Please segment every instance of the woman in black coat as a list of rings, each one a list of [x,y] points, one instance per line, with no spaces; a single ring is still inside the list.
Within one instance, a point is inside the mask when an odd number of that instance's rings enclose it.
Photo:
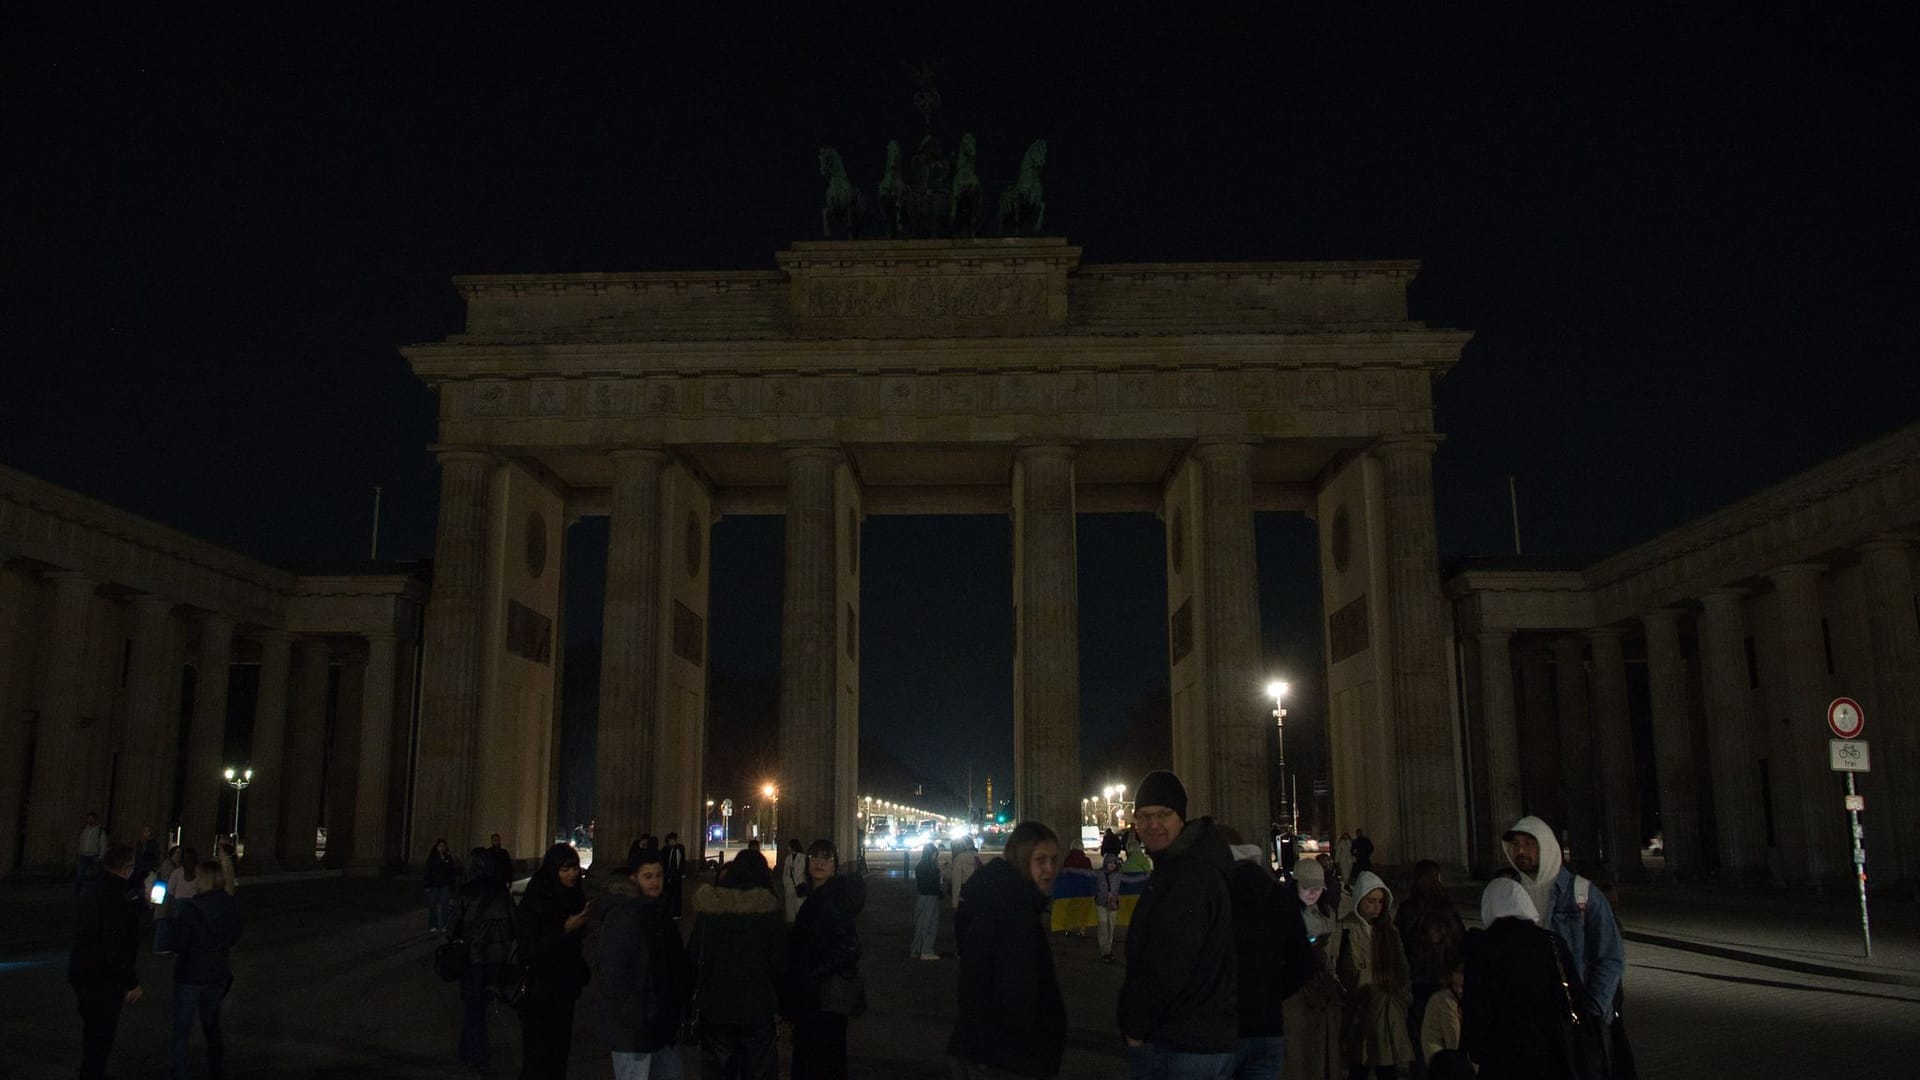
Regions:
[[[524,1042],[523,1077],[533,1080],[566,1077],[576,1001],[590,977],[582,953],[582,935],[588,919],[587,901],[580,884],[581,868],[576,850],[562,842],[549,848],[528,885],[515,917],[515,931],[526,990],[518,1006]]]
[[[857,969],[861,950],[855,921],[866,899],[863,880],[838,876],[837,852],[831,840],[816,840],[808,850],[809,893],[796,916],[789,940],[790,960],[783,1012],[794,1025],[791,1080],[845,1080],[848,1074],[846,1043],[848,1018],[865,1010],[864,994]]]
[[[463,1018],[458,1057],[463,1066],[481,1070],[490,1068],[491,1058],[488,1030],[488,1007],[495,996],[517,984],[517,974],[513,967],[514,913],[508,885],[500,876],[500,863],[484,848],[475,847],[470,852],[468,880],[457,890],[446,925],[450,941],[465,942],[469,964],[461,982]]]
[[[1537,910],[1524,888],[1511,878],[1496,878],[1487,885],[1482,897],[1482,930],[1470,932],[1465,943],[1466,971],[1462,1003],[1462,1048],[1478,1067],[1479,1080],[1573,1080],[1567,1048],[1571,1032],[1571,1000],[1578,1000],[1579,989],[1563,984],[1562,968],[1571,980],[1571,965],[1557,956],[1558,936],[1536,924]]]
[[[423,877],[423,883],[426,895],[428,926],[430,932],[441,932],[449,929],[452,894],[459,883],[460,866],[451,855],[447,840],[438,839],[426,859]]]
[[[954,919],[960,963],[958,1014],[947,1049],[953,1060],[953,1076],[974,1080],[1002,1077],[1043,1078],[1057,1076],[1066,1039],[1066,1012],[1041,914],[1048,901],[1061,856],[1057,835],[1039,822],[1023,822],[1010,834],[1004,858],[987,863],[967,878]]]

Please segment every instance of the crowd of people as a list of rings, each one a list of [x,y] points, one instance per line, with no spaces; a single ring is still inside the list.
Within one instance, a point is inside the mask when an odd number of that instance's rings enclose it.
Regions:
[[[95,813],[88,813],[81,830],[76,868],[77,913],[67,972],[82,1023],[80,1077],[104,1077],[123,1009],[143,999],[136,963],[147,917],[153,920],[155,953],[171,957],[171,1075],[186,1078],[194,1028],[203,1034],[207,1075],[218,1080],[226,1069],[220,1010],[233,982],[228,953],[242,935],[231,837],[219,840],[214,858],[202,860],[193,848],[170,847],[162,857],[151,827],[143,828],[136,844],[109,840]]]
[[[1063,869],[1092,875],[1101,959],[1114,963],[1120,875],[1146,873],[1127,922],[1115,1022],[1125,1047],[1125,1075],[1138,1080],[1515,1077],[1533,1080],[1610,1080],[1633,1075],[1620,1015],[1624,953],[1608,890],[1572,872],[1549,825],[1523,817],[1502,837],[1509,867],[1482,890],[1478,929],[1468,930],[1435,862],[1417,862],[1400,898],[1373,867],[1366,835],[1277,873],[1270,850],[1207,816],[1190,817],[1186,789],[1173,773],[1157,770],[1137,786],[1133,829],[1102,838],[1099,867],[1039,821],[1016,825],[1000,859],[982,859],[968,840],[954,842],[950,861],[926,844],[911,872],[915,899],[909,956],[931,960],[942,907],[950,901],[959,966],[957,1010],[946,1048],[955,1080],[1056,1077],[1067,1047],[1067,1014],[1045,915]],[[640,838],[590,899],[578,850],[563,842],[547,849],[516,902],[514,861],[497,834],[460,861],[440,839],[423,866],[428,929],[441,936],[434,967],[459,988],[459,1063],[480,1072],[493,1065],[489,1018],[509,1009],[518,1020],[523,1078],[566,1076],[578,1003],[591,990],[592,1025],[619,1080],[679,1080],[683,1046],[696,1047],[704,1079],[777,1080],[779,1024],[790,1027],[790,1076],[798,1080],[848,1076],[848,1020],[866,1011],[858,918],[866,902],[864,863],[843,864],[832,841],[788,842],[777,869],[755,843],[685,897],[687,852],[674,835]],[[83,1076],[102,1076],[121,1009],[143,995],[134,967],[145,914],[153,916],[155,951],[173,956],[172,1049],[174,1075],[185,1076],[194,1027],[203,1031],[209,1076],[224,1075],[220,1007],[233,981],[227,953],[241,937],[230,844],[204,862],[191,847],[161,851],[149,828],[134,845],[107,841],[90,815],[80,840],[79,918],[68,970],[83,1021]]]

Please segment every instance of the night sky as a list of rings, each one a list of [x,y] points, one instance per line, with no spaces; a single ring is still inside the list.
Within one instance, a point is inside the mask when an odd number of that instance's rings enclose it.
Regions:
[[[264,560],[357,559],[367,553],[373,487],[385,487],[382,558],[430,556],[437,487],[431,398],[395,349],[458,329],[454,273],[771,268],[773,252],[818,230],[817,146],[839,146],[857,182],[874,183],[884,142],[917,135],[909,66],[927,60],[939,71],[939,133],[976,132],[987,183],[1006,182],[1030,139],[1048,137],[1047,229],[1085,247],[1085,262],[1419,257],[1414,317],[1478,334],[1438,391],[1437,509],[1443,555],[1510,552],[1507,476],[1515,477],[1527,552],[1595,555],[1637,542],[1916,418],[1915,223],[1913,16],[1718,15],[1546,22],[1530,12],[1440,18],[1381,7],[1366,21],[1120,16],[1108,5],[900,5],[894,16],[762,14],[684,21],[495,20],[478,5],[425,6],[406,15],[260,22],[230,15],[165,23],[11,13],[0,68],[7,218],[0,332],[0,461]],[[871,518],[865,532],[863,726],[909,765],[958,783],[1011,768],[1010,531],[1004,518]],[[1080,519],[1084,732],[1090,762],[1166,680],[1161,526],[1150,514]],[[756,677],[777,671],[781,520],[734,517],[715,528],[712,658],[717,671]],[[1296,515],[1257,519],[1266,655],[1301,686],[1288,735],[1318,745],[1318,587],[1312,526]],[[592,564],[604,533],[577,529],[573,562]],[[599,630],[573,602],[576,640]]]

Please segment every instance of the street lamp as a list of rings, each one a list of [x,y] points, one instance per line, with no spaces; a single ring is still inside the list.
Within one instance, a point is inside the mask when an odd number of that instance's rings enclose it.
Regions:
[[[762,786],[762,795],[770,801],[771,807],[771,822],[770,835],[774,838],[778,838],[777,795],[777,788],[773,783],[769,782]]]
[[[241,793],[251,782],[253,771],[249,766],[237,770],[234,766],[227,766],[224,770],[224,778],[227,784],[236,790],[234,812],[233,836],[237,847],[239,832]]]
[[[1287,773],[1284,754],[1284,718],[1286,714],[1284,700],[1290,685],[1285,681],[1276,680],[1267,685],[1267,695],[1273,699],[1275,706],[1272,714],[1276,722],[1280,791],[1281,821],[1285,823],[1289,834],[1297,832],[1297,816],[1288,796],[1287,783]]]

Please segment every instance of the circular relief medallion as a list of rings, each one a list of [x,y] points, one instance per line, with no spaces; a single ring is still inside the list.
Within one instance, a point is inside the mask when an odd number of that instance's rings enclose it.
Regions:
[[[703,536],[698,517],[690,513],[686,521],[684,546],[686,571],[690,578],[697,577],[701,568],[703,556]]]
[[[527,570],[531,577],[538,579],[543,574],[546,564],[548,551],[547,530],[543,517],[537,512],[530,512],[527,517],[524,549]]]
[[[1349,516],[1345,505],[1336,508],[1329,529],[1329,542],[1331,559],[1336,572],[1344,573],[1349,565],[1351,552],[1351,529]]]
[[[1185,529],[1183,508],[1176,507],[1172,516],[1169,532],[1170,560],[1174,571],[1179,574],[1184,572]]]
[[[859,518],[857,512],[849,507],[847,514],[848,556],[849,572],[857,576],[859,567],[860,545]]]

